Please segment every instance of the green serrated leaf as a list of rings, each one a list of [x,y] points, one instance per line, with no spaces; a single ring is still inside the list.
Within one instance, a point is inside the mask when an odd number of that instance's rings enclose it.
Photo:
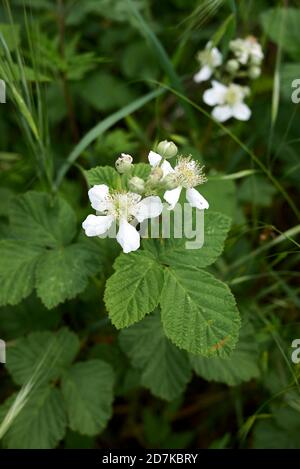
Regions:
[[[96,359],[84,362],[76,363],[64,374],[62,382],[62,391],[65,399],[70,426],[73,431],[92,436],[101,432],[105,427],[112,413],[113,389],[113,384],[114,378],[112,368],[105,362]]]
[[[121,180],[119,175],[115,169],[109,166],[98,166],[85,172],[86,177],[89,185],[92,186],[100,184],[105,184],[112,188],[120,188]]]
[[[213,263],[221,254],[223,250],[226,237],[230,228],[231,222],[230,218],[220,213],[208,211],[204,216],[204,243],[201,249],[186,249],[187,238],[182,238],[178,239],[174,238],[160,240],[143,240],[144,247],[158,257],[159,261],[163,264],[174,266],[189,266],[204,267]]]
[[[35,332],[24,338],[19,339],[10,346],[7,351],[7,360],[6,367],[11,375],[16,384],[22,385],[30,379],[42,357],[45,353],[45,359],[39,372],[38,379],[39,384],[48,382],[59,378],[65,367],[69,366],[79,351],[79,338],[65,327],[56,333],[46,332]]]
[[[133,366],[141,370],[141,384],[147,388],[156,396],[168,400],[172,400],[178,397],[184,390],[191,377],[191,369],[186,352],[180,350],[170,342],[164,333],[160,319],[160,315],[157,313],[146,318],[138,324],[134,325],[127,329],[122,331],[120,335],[120,343],[124,351],[129,357]]]
[[[178,267],[166,268],[164,285],[161,296],[162,320],[165,333],[175,345],[192,353],[207,356],[217,355],[224,357],[231,353],[237,342],[240,325],[240,320],[234,297],[227,286],[207,272],[194,268]]]
[[[35,269],[42,253],[42,249],[31,245],[28,241],[0,240],[0,254],[1,258],[0,271],[0,281],[1,285],[0,294],[0,305],[7,305],[5,304],[15,305],[28,296],[32,291],[34,287],[35,275]]]
[[[258,349],[257,344],[255,341],[254,329],[250,324],[242,325],[239,341],[235,349],[232,353],[230,357],[226,358],[214,357],[205,357],[190,355],[191,362],[196,374],[209,381],[214,381],[224,383],[233,386],[249,380],[253,378],[259,378],[260,372],[258,365]]]
[[[117,259],[114,266],[117,271],[107,280],[104,299],[111,320],[117,329],[126,327],[140,320],[147,314],[153,311],[158,304],[163,282],[163,270],[154,257],[149,253],[139,251],[139,252],[128,254],[121,254]]]
[[[144,163],[136,163],[138,164],[134,164],[133,167],[132,176],[136,176],[141,178],[145,180],[149,176],[151,169],[149,165]]]
[[[63,439],[66,429],[66,414],[62,394],[58,389],[50,386],[46,386],[38,389],[30,394],[29,398],[25,405],[15,419],[3,439],[4,446],[10,449],[52,449]],[[8,410],[11,406],[16,396],[12,394],[0,408],[0,421],[3,420]]]
[[[96,266],[90,252],[84,249],[84,243],[78,243],[46,252],[39,261],[36,272],[36,282],[37,294],[47,308],[51,309],[67,299],[71,299],[84,290],[88,283],[89,275],[94,272]],[[102,266],[99,263],[99,268]]]
[[[10,209],[10,218],[13,236],[23,241],[27,241],[37,246],[49,247],[56,247],[70,243],[74,237],[76,232],[76,215],[70,206],[61,198],[56,198],[52,199],[48,194],[31,191],[15,198],[12,202]]]

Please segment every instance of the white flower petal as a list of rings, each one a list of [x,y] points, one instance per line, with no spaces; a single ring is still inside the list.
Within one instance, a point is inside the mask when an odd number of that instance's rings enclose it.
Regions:
[[[128,253],[137,250],[140,246],[140,236],[135,227],[130,224],[127,220],[123,218],[120,222],[119,230],[116,238],[118,242],[122,248],[124,253]]]
[[[209,208],[209,204],[205,198],[195,189],[191,188],[186,190],[186,196],[187,200],[192,207],[195,207],[201,210],[203,209],[207,209]]]
[[[233,111],[231,107],[227,105],[222,105],[224,106],[217,106],[213,109],[212,114],[213,117],[220,122],[224,122],[233,116]]]
[[[199,72],[194,75],[194,80],[196,83],[200,83],[207,80],[211,77],[213,71],[212,68],[207,65],[204,65],[200,70]]]
[[[146,219],[153,218],[154,218],[160,215],[163,209],[163,205],[160,198],[157,196],[151,196],[147,197],[137,204],[136,210],[134,214],[134,215],[139,222],[141,222]]]
[[[182,188],[181,186],[178,187],[174,189],[170,190],[169,190],[164,193],[164,199],[171,205],[167,208],[170,210],[173,210],[179,199]]]
[[[149,162],[151,166],[155,166],[159,164],[162,158],[158,153],[151,151],[150,150],[148,157]]]
[[[88,216],[84,221],[82,224],[83,229],[85,230],[85,234],[90,237],[95,236],[99,236],[105,233],[109,229],[112,224],[114,220],[114,218],[112,215],[104,216],[88,215]]]
[[[91,205],[95,210],[102,211],[106,209],[107,201],[105,200],[107,196],[109,193],[109,189],[107,185],[103,184],[99,185],[96,185],[91,188],[88,192],[89,200],[90,198]]]
[[[223,104],[227,90],[227,87],[220,83],[214,80],[212,81],[213,87],[213,88],[206,90],[203,95],[203,100],[207,105],[214,106],[218,104]]]
[[[232,114],[234,118],[244,121],[250,120],[249,119],[251,115],[251,111],[249,107],[244,103],[240,102],[241,103],[237,103],[232,109]]]
[[[174,172],[174,170],[171,165],[168,161],[164,160],[162,164],[161,163],[161,167],[163,171],[163,177],[165,177],[169,174],[173,172]]]
[[[158,166],[162,158],[158,153],[151,151],[149,152],[148,158],[149,162],[152,167]],[[164,177],[168,174],[174,171],[172,167],[168,161],[164,160],[162,164],[161,163],[161,167],[163,171],[163,177]]]
[[[222,54],[215,46],[211,51],[211,55],[213,66],[216,67],[220,66],[222,64],[223,58]]]

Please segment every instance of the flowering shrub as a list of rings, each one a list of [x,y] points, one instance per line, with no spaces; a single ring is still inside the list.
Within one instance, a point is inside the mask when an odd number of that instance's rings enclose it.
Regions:
[[[6,95],[0,104],[0,448],[168,448],[299,448],[299,365],[297,360],[299,292],[299,116],[295,96],[299,70],[299,11],[294,2],[280,2],[271,9],[266,2],[170,0],[87,0],[83,1],[5,0],[0,23],[0,83]]]
[[[217,79],[212,80],[212,88],[204,92],[203,99],[206,104],[214,107],[212,114],[215,119],[221,122],[226,121],[232,117],[239,120],[246,121],[250,118],[251,112],[249,108],[243,101],[250,94],[250,90],[248,86],[243,86],[233,81],[239,79],[256,79],[260,76],[263,57],[264,57],[261,46],[253,35],[243,39],[230,40],[229,47],[233,57],[229,57],[227,61],[223,64],[223,56],[216,46],[215,48],[212,42],[207,43],[205,49],[197,54],[197,58],[200,63],[201,67],[200,71],[195,74],[194,79],[195,83],[200,83],[214,77]],[[222,71],[219,67],[224,64]]]

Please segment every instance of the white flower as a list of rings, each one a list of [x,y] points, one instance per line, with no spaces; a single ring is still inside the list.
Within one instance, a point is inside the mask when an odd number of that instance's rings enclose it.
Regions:
[[[150,151],[148,158],[150,165],[155,168],[156,167],[161,167],[161,168],[163,172],[163,177],[164,177],[168,174],[173,171],[173,169],[171,165],[168,161],[164,160],[161,164],[162,156],[156,152]]]
[[[173,210],[179,199],[182,189],[186,188],[186,198],[190,205],[199,209],[206,209],[210,207],[206,200],[194,187],[205,182],[206,179],[203,173],[203,167],[200,167],[199,163],[193,160],[189,157],[179,157],[174,170],[167,161],[168,165],[164,171],[164,178],[171,174],[176,182],[176,187],[171,190],[167,190],[164,194],[164,198],[169,204],[169,210]],[[156,154],[155,159],[151,151],[148,157],[149,161],[152,166],[159,164],[162,158],[160,155]],[[163,167],[165,160],[160,167]]]
[[[249,89],[233,83],[228,86],[223,85],[217,81],[212,81],[212,88],[205,91],[203,97],[204,102],[210,106],[215,106],[212,114],[215,119],[221,122],[225,121],[232,117],[244,121],[248,120],[251,115],[251,111],[247,105],[243,101],[245,97],[249,94]]]
[[[251,65],[260,65],[262,61],[264,56],[261,45],[258,43],[257,39],[253,36],[249,36],[244,39],[239,38],[234,40],[230,41],[230,49],[232,50],[236,57],[242,65],[250,64]]]
[[[199,72],[194,75],[194,82],[199,83],[205,81],[209,79],[213,73],[214,69],[222,64],[222,55],[220,51],[216,47],[212,47],[212,43],[210,41],[206,46],[204,50],[199,52],[197,58],[201,64],[201,68]]]
[[[140,235],[131,222],[141,222],[149,218],[153,218],[160,215],[163,207],[160,198],[156,196],[152,196],[142,199],[141,195],[131,192],[118,192],[114,191],[110,193],[108,186],[103,184],[93,186],[88,193],[91,204],[96,211],[98,215],[89,215],[82,224],[82,226],[87,236],[98,236],[106,234],[114,222],[118,222],[119,228],[116,239],[122,247],[125,254],[137,250],[140,246]]]

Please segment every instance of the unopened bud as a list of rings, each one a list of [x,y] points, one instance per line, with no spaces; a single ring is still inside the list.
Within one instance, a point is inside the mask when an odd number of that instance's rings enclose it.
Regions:
[[[130,191],[140,194],[141,194],[144,192],[145,188],[145,184],[144,180],[136,176],[133,176],[128,182],[128,186]]]
[[[248,71],[250,79],[256,79],[260,76],[261,72],[261,68],[257,66],[251,66]]]
[[[157,147],[157,152],[163,157],[168,159],[173,157],[176,156],[176,155],[178,151],[177,146],[171,141],[164,140],[159,143]]]
[[[233,74],[239,70],[239,62],[237,60],[233,59],[232,59],[228,61],[226,65],[226,69],[228,72]]]
[[[132,163],[133,159],[131,155],[123,153],[122,153],[120,157],[116,160],[115,166],[117,170],[120,174],[127,173],[132,167]]]
[[[170,173],[164,178],[163,183],[165,189],[170,190],[175,188],[178,186],[178,182],[175,174],[174,173]]]

